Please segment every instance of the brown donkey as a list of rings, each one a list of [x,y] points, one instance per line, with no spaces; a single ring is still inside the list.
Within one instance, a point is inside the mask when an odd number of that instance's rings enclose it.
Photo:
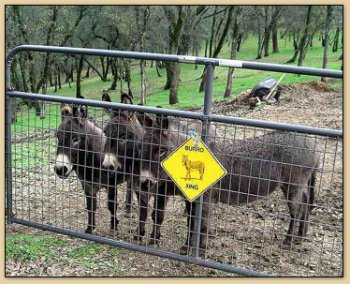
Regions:
[[[298,237],[303,237],[307,233],[309,212],[314,202],[314,195],[315,177],[320,158],[315,146],[314,140],[306,136],[282,131],[275,131],[264,135],[242,141],[236,141],[232,144],[215,141],[208,144],[217,158],[229,173],[220,181],[220,187],[216,185],[204,193],[203,218],[201,232],[200,247],[204,250],[206,246],[208,216],[210,215],[209,202],[219,202],[230,205],[236,205],[245,204],[267,196],[281,187],[287,203],[291,217],[284,245],[290,245],[294,236],[294,226],[299,221]],[[179,141],[173,138],[169,130],[169,120],[163,116],[162,123],[159,128],[148,134],[143,141],[144,147],[141,169],[143,171],[151,169],[149,176],[160,181],[153,185],[152,191],[158,194],[162,191],[177,188],[159,164],[179,145]],[[160,237],[159,229],[165,216],[160,216],[155,222],[155,228],[159,228],[154,237]],[[188,246],[194,246],[193,236],[189,235],[185,245],[182,249],[182,253],[186,251]],[[160,212],[164,212],[166,200],[159,198],[157,207]],[[191,232],[195,228],[189,228]]]

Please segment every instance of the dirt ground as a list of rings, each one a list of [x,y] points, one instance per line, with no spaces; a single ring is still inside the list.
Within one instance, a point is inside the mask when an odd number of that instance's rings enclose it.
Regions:
[[[321,154],[321,163],[316,185],[316,205],[310,217],[310,228],[306,239],[300,244],[287,249],[282,249],[282,242],[288,226],[289,214],[280,192],[274,193],[267,198],[247,205],[234,207],[216,203],[210,221],[210,235],[205,258],[209,261],[214,261],[273,275],[284,276],[343,276],[343,209],[342,140],[319,137],[315,137],[316,144]],[[73,178],[63,181],[55,177],[52,169],[55,156],[55,137],[48,137],[43,143],[51,146],[45,147],[47,162],[29,170],[19,164],[13,171],[14,181],[14,212],[18,218],[84,232],[86,224],[85,199],[78,182]],[[214,104],[213,113],[256,119],[334,129],[342,129],[343,97],[341,92],[333,90],[321,83],[310,83],[284,87],[279,104],[261,106],[250,109],[248,105],[227,102]],[[107,263],[98,269],[84,267],[79,264],[64,265],[58,261],[48,266],[40,262],[11,260],[6,262],[6,275],[11,276],[164,276],[170,277],[213,276],[230,276],[231,274],[118,248],[118,258],[111,259],[100,253],[96,259]],[[131,216],[124,216],[124,205],[125,185],[118,187],[119,205],[118,217],[120,221],[118,234],[109,230],[109,212],[106,207],[107,194],[103,189],[98,195],[97,229],[94,234],[111,239],[133,242],[133,232],[137,224],[137,208],[135,199]],[[179,196],[170,197],[166,211],[166,218],[161,228],[162,238],[157,247],[162,250],[178,253],[186,237],[186,218],[184,214],[184,203]],[[16,224],[6,226],[6,235],[25,234],[57,236],[57,234],[50,233]],[[62,235],[61,238],[70,243],[70,250],[88,242]],[[237,138],[247,132],[261,133],[257,129],[240,127],[235,127]],[[146,228],[146,235],[141,245],[148,247],[148,242],[151,229],[151,220],[149,216]],[[228,136],[232,134],[233,127],[225,127],[221,134]],[[116,273],[111,270],[110,266],[117,263],[120,268]],[[103,246],[107,251],[111,247]]]

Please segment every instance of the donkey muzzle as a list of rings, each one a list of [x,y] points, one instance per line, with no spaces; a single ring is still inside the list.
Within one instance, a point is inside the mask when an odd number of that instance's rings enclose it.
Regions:
[[[54,168],[54,170],[58,177],[64,179],[68,177],[73,167],[68,156],[64,154],[58,154]]]
[[[115,154],[110,153],[106,153],[104,156],[104,159],[102,165],[105,169],[114,170],[121,169],[122,167],[122,166]]]

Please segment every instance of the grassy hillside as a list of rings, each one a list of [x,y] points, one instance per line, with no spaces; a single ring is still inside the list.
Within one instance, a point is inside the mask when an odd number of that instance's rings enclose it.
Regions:
[[[181,64],[181,80],[179,90],[179,104],[170,107],[180,108],[202,104],[204,94],[198,92],[200,78],[203,68],[201,65],[196,70],[192,64]],[[146,70],[148,86],[147,95],[147,105],[169,107],[168,100],[169,92],[162,89],[165,83],[166,76],[165,69],[161,70],[162,77],[157,76],[155,68],[151,68],[149,63]],[[235,74],[236,77],[233,82],[233,96],[247,89],[251,88],[262,79],[272,76],[279,78],[281,73],[252,70],[236,69]],[[100,81],[96,75],[91,78],[85,79],[82,84],[82,88],[84,96],[92,99],[100,99],[101,91],[109,87],[111,83],[110,81],[104,82]],[[280,52],[261,59],[260,62],[267,62],[283,64],[291,58],[293,54],[292,42],[284,39],[279,42]],[[313,47],[309,49],[304,62],[304,66],[317,67],[322,68],[323,52],[323,48],[319,41],[315,41]],[[218,67],[215,69],[214,94],[214,99],[218,100],[222,100],[226,85],[227,68]],[[255,60],[256,54],[257,37],[251,36],[243,43],[241,50],[237,55],[237,59],[244,60]],[[140,91],[140,73],[139,66],[136,61],[133,61],[132,74],[132,86],[137,104]],[[318,77],[310,76],[300,76],[292,74],[287,74],[282,83],[289,84],[318,80]],[[341,63],[338,59],[341,54],[341,50],[335,53],[330,52],[329,61],[329,69],[340,69]],[[65,96],[75,96],[75,84],[72,84],[72,89],[65,86],[55,94],[52,88],[48,92],[54,94]],[[230,49],[227,45],[220,55],[220,58],[229,58]],[[333,83],[341,88],[341,80],[337,80]],[[115,95],[112,100],[119,101],[119,95]]]
[[[203,103],[204,92],[198,92],[203,66],[198,66],[197,70],[193,64],[181,64],[181,80],[178,93],[179,103],[171,106],[168,104],[169,90],[163,90],[166,78],[166,74],[165,69],[160,69],[162,77],[158,77],[155,68],[150,68],[149,61],[146,69],[147,83],[147,93],[146,104],[152,106],[158,105],[169,108],[182,108],[198,106]],[[251,88],[260,81],[264,79],[272,76],[277,79],[283,74],[279,73],[253,70],[236,69],[233,82],[232,97],[247,89]],[[110,87],[112,81],[102,82],[97,75],[92,74],[89,79],[82,80],[82,93],[86,98],[100,100],[102,90]],[[34,110],[30,110],[28,115],[19,118],[17,124],[16,131],[20,131],[20,125],[25,125],[45,127],[50,127],[55,121],[49,122],[51,114],[54,117],[60,114],[56,107],[48,107],[46,111],[48,117],[43,120],[34,115]],[[293,54],[292,42],[287,39],[279,40],[279,46],[280,52],[261,59],[259,62],[267,62],[283,64],[289,60]],[[214,76],[213,95],[215,101],[223,100],[223,96],[226,86],[227,68],[220,67],[216,67]],[[320,42],[315,39],[313,47],[309,49],[304,62],[304,66],[317,67],[321,67],[323,58],[323,48]],[[251,36],[243,42],[241,49],[237,56],[238,60],[255,60],[257,45],[257,37]],[[139,103],[140,87],[140,71],[138,61],[132,61],[132,87],[135,98],[135,103]],[[282,84],[292,84],[313,81],[320,81],[319,77],[301,75],[287,74],[283,79]],[[53,88],[48,88],[48,94],[60,96],[75,97],[75,83],[72,83],[70,89],[67,83],[63,87],[55,93]],[[339,70],[341,66],[341,61],[337,59],[340,57],[342,51],[340,48],[337,53],[329,52],[329,68]],[[230,51],[228,45],[226,45],[219,57],[222,58],[229,58]],[[332,86],[340,89],[343,81],[335,79],[329,81]],[[112,100],[119,103],[119,85],[117,91],[112,94]]]

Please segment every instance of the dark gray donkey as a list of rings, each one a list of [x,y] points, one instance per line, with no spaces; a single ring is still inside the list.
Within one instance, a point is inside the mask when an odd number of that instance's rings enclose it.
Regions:
[[[203,194],[204,202],[202,214],[203,218],[201,230],[200,248],[204,250],[206,245],[208,217],[210,213],[209,203],[218,202],[230,205],[245,204],[267,196],[277,189],[281,188],[288,205],[291,218],[284,244],[289,246],[293,239],[299,239],[307,234],[309,213],[314,202],[315,175],[320,159],[313,140],[305,135],[279,131],[275,131],[264,135],[242,141],[236,141],[232,144],[215,141],[208,144],[217,158],[226,169],[228,173],[218,184]],[[163,117],[160,126],[146,135],[143,144],[141,171],[148,171],[149,178],[160,181],[153,185],[152,191],[163,196],[165,191],[174,190],[175,186],[160,165],[161,161],[170,154],[180,143],[182,139],[174,138],[170,131],[168,118]],[[193,236],[189,235],[185,245],[180,252],[185,253],[194,243]],[[165,198],[159,198],[156,206],[160,212],[164,212],[166,202]],[[155,227],[159,228],[165,216],[161,216],[155,220]],[[299,222],[298,237],[294,235],[295,222]],[[160,237],[159,229],[155,236]],[[195,228],[189,228],[191,232]]]
[[[104,168],[109,168],[117,170],[123,165],[122,161],[123,157],[134,158],[133,178],[132,187],[137,196],[139,207],[139,223],[134,236],[134,240],[141,240],[145,233],[145,223],[147,219],[149,198],[153,195],[156,200],[153,205],[157,206],[160,203],[165,203],[169,195],[180,194],[174,187],[162,188],[163,194],[158,194],[154,192],[150,192],[150,184],[157,183],[157,178],[152,178],[153,174],[149,167],[144,164],[141,170],[140,163],[146,163],[150,159],[141,160],[144,158],[142,141],[143,141],[148,132],[152,132],[155,127],[158,127],[157,117],[151,115],[140,113],[125,111],[112,111],[112,117],[104,129],[107,139],[103,164]],[[203,124],[199,121],[192,121],[190,124],[179,120],[170,123],[171,135],[173,139],[178,139],[179,143],[184,142],[186,138],[185,134],[190,129],[200,132]],[[159,210],[155,207],[152,213],[152,217],[154,224],[162,223],[164,212]],[[154,225],[151,235],[151,243],[160,238],[160,228]],[[122,103],[132,104],[132,100],[127,94],[122,94]],[[215,133],[215,127],[213,125],[208,129],[213,137]],[[186,207],[187,213],[191,209],[191,204],[187,202]],[[156,217],[159,221],[156,222]]]
[[[117,230],[118,220],[116,215],[117,205],[116,196],[117,184],[123,183],[123,175],[117,175],[113,172],[101,168],[106,138],[102,130],[91,120],[87,118],[87,107],[82,107],[74,106],[72,110],[68,104],[61,107],[61,116],[62,120],[56,132],[58,141],[57,148],[57,155],[54,170],[59,177],[64,179],[68,177],[72,171],[75,171],[84,191],[86,196],[88,216],[88,224],[85,233],[91,233],[95,227],[95,213],[97,205],[96,194],[99,189],[103,187],[108,188],[108,208],[111,214],[111,230]]]

